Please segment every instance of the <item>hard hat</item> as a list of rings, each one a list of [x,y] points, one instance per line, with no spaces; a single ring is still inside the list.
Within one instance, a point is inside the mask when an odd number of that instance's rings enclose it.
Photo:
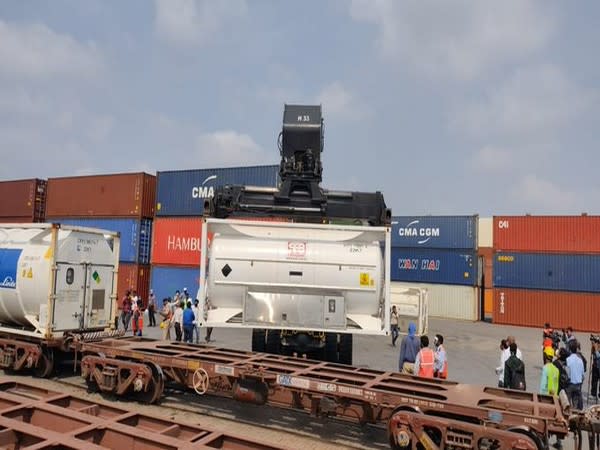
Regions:
[[[549,357],[554,357],[554,351],[552,347],[545,347],[544,350],[544,354]]]

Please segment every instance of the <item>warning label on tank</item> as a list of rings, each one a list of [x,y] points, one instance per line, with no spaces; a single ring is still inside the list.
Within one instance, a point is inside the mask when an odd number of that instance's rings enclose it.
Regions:
[[[361,286],[370,286],[371,284],[371,279],[369,273],[360,272],[360,278],[359,276]]]
[[[22,252],[22,249],[0,249],[0,288],[16,289],[17,271],[18,262]]]

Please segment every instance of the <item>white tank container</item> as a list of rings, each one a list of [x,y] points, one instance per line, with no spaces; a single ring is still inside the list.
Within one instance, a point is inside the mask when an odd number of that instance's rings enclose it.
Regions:
[[[206,290],[211,309],[207,309],[207,325],[221,326],[237,322],[243,325],[300,329],[380,333],[384,329],[386,293],[386,274],[384,262],[384,251],[387,232],[385,228],[334,225],[290,224],[267,222],[224,221],[208,219],[206,228],[211,237],[206,285]]]
[[[0,228],[0,326],[4,329],[19,330],[49,337],[70,330],[97,330],[110,326],[116,292],[116,272],[118,268],[119,239],[117,234],[108,231],[46,224],[2,224]]]

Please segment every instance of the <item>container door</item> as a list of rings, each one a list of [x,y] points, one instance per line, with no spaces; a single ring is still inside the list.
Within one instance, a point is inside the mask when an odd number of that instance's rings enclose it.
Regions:
[[[55,296],[53,318],[54,330],[58,331],[78,329],[83,325],[83,306],[85,297],[86,275],[86,267],[78,264],[57,263],[57,268],[55,284]]]
[[[87,265],[87,278],[85,309],[84,322],[85,329],[102,328],[109,326],[112,312],[112,306],[111,295],[113,284],[113,267],[109,266]]]

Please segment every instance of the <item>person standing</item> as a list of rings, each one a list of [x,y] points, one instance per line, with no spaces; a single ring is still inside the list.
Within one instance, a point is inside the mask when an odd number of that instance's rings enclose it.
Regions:
[[[504,387],[507,388],[519,390],[526,390],[525,371],[525,366],[522,360],[517,355],[517,346],[515,342],[512,342],[509,347],[510,355],[505,364],[504,371]]]
[[[411,374],[414,373],[414,365],[416,357],[420,350],[420,341],[416,334],[416,325],[412,322],[410,322],[408,328],[408,335],[403,338],[401,342],[399,358],[399,372]]]
[[[126,292],[121,304],[121,319],[125,332],[127,332],[131,318],[131,307],[132,309],[131,295],[130,291],[126,291]]]
[[[512,343],[516,344],[514,336],[508,336],[507,339],[501,340],[500,346],[501,352],[500,361],[500,365],[496,368],[496,372],[499,378],[498,387],[505,387],[504,382],[504,378],[505,362],[509,359],[510,355],[510,350],[509,348]],[[517,348],[516,357],[522,360],[522,355],[520,349]]]
[[[591,379],[591,383],[590,400],[593,400],[595,404],[598,399],[598,394],[600,394],[598,390],[598,386],[600,379],[600,342],[593,341],[591,349],[592,358]]]
[[[131,327],[132,327],[133,336],[141,336],[141,331],[139,326],[140,318],[140,309],[138,305],[137,301],[132,301]]]
[[[566,360],[569,376],[569,384],[566,391],[572,407],[581,410],[583,409],[582,387],[584,376],[584,367],[583,360],[577,355],[577,346],[578,344],[576,340],[571,340],[569,343],[569,348],[570,354]]]
[[[566,330],[563,333],[562,340],[564,344],[567,351],[570,351],[570,343],[576,339],[573,333],[573,328],[569,325]]]
[[[175,329],[176,339],[177,342],[181,342],[182,338],[183,324],[183,307],[184,305],[182,300],[176,307],[171,320]]]
[[[441,334],[436,334],[434,338],[435,353],[434,366],[434,378],[447,379],[448,373],[447,357],[445,349],[443,345],[444,339]]]
[[[153,327],[156,326],[155,310],[156,308],[156,300],[155,295],[152,289],[150,289],[148,300],[148,306],[147,306],[149,322],[149,327]]]
[[[434,374],[435,354],[433,350],[429,346],[429,340],[428,336],[424,335],[420,337],[420,345],[421,349],[416,356],[414,366],[414,373],[420,377],[429,378],[434,378]]]
[[[207,299],[206,297],[204,311],[202,312],[205,323],[208,319],[208,311],[213,308],[208,298]],[[205,340],[208,344],[211,340],[213,329],[213,327],[208,327],[207,325],[206,329],[206,333]]]
[[[193,339],[193,332],[195,317],[194,313],[192,309],[192,305],[189,300],[186,305],[186,309],[182,312],[182,321],[184,333],[184,342],[188,343],[192,343]]]
[[[192,308],[193,313],[194,311],[194,325],[193,332],[195,336],[195,343],[199,345],[200,337],[200,329],[202,320],[201,319],[201,313],[202,313],[199,307],[199,300],[195,298]]]
[[[398,326],[398,322],[399,320],[396,305],[393,305],[392,307],[390,319],[391,332],[392,340],[392,344],[395,348],[396,344],[396,341],[398,337],[399,333]]]
[[[540,394],[553,395],[558,395],[559,389],[559,369],[553,364],[554,350],[550,347],[546,347],[544,350],[545,364],[543,367],[540,382],[540,388],[539,390]]]
[[[168,298],[164,298],[163,301],[163,306],[160,312],[161,318],[162,316],[162,321],[160,326],[163,330],[163,340],[170,340],[171,338],[170,332],[171,328],[171,321],[173,314],[171,308],[170,302]]]

